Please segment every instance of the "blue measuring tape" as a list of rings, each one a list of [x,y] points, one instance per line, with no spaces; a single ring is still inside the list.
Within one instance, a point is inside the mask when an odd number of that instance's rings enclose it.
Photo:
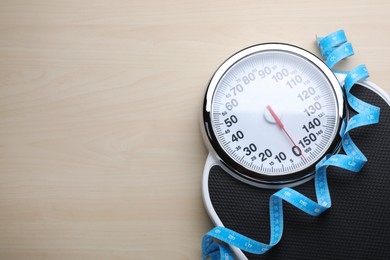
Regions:
[[[281,240],[283,232],[283,200],[312,216],[317,216],[331,207],[331,199],[327,181],[327,167],[334,166],[358,173],[367,161],[367,159],[354,143],[349,134],[351,130],[363,126],[374,124],[379,122],[380,109],[357,98],[350,93],[352,87],[360,80],[366,79],[369,75],[365,65],[360,65],[348,72],[337,72],[346,74],[344,85],[347,100],[350,107],[358,113],[348,120],[348,122],[344,121],[339,134],[342,138],[342,147],[345,154],[326,155],[316,166],[316,171],[314,180],[317,202],[312,200],[291,188],[283,188],[271,195],[269,202],[270,222],[270,242],[267,244],[256,241],[227,228],[219,226],[214,228],[204,235],[202,242],[202,259],[208,258],[213,260],[222,259],[226,260],[235,259],[229,245],[236,247],[244,251],[254,254],[264,254]],[[327,67],[332,68],[340,61],[354,54],[351,43],[347,42],[346,35],[342,29],[324,37],[317,38],[317,43],[322,55],[326,61]]]

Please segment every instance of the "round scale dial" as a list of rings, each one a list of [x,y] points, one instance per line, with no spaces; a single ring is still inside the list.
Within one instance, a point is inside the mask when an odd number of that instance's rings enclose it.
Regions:
[[[338,146],[340,140],[338,134],[344,112],[342,93],[338,82],[333,73],[316,57],[310,53],[294,46],[283,44],[263,44],[250,47],[232,56],[220,67],[210,82],[206,95],[204,111],[204,117],[205,135],[211,149],[221,161],[224,167],[235,176],[255,184],[279,184],[297,182],[313,174],[315,164]]]

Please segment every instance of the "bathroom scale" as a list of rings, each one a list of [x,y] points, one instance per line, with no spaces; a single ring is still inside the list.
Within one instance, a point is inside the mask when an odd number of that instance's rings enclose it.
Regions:
[[[238,52],[225,61],[217,70],[209,83],[204,100],[201,124],[202,134],[209,152],[204,168],[202,187],[204,203],[210,217],[215,225],[225,227],[257,241],[268,243],[271,235],[269,201],[272,194],[284,187],[290,187],[315,201],[316,195],[314,180],[316,165],[326,156],[340,153],[342,138],[340,134],[346,121],[358,113],[346,102],[346,94],[340,84],[345,78],[345,74],[332,72],[324,62],[308,51],[292,45],[280,43],[267,43],[252,46]],[[315,218],[287,203],[283,203],[284,225],[283,236],[277,244],[265,254],[251,254],[232,246],[235,257],[241,259],[390,259],[390,174],[390,98],[383,89],[368,80],[359,80],[352,86],[351,94],[361,100],[380,108],[380,118],[379,123],[353,129],[349,133],[352,139],[369,161],[356,173],[335,167],[327,167],[327,180],[332,198],[332,207]]]

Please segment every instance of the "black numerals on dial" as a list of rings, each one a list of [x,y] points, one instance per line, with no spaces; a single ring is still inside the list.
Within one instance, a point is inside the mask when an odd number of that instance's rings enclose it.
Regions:
[[[248,156],[252,154],[252,152],[256,152],[257,150],[257,148],[255,144],[251,143],[248,147],[244,147],[243,150],[246,153],[244,154]]]
[[[298,157],[302,155],[302,151],[301,150],[298,146],[294,145],[292,148],[292,151],[294,155]]]
[[[232,135],[232,142],[235,142],[240,140],[238,139],[243,139],[244,137],[244,135],[242,131],[237,131],[236,133]]]
[[[272,157],[273,154],[272,153],[270,149],[265,149],[263,153],[262,151],[259,155],[260,160],[263,162]],[[281,152],[275,156],[274,159],[275,159],[280,163],[288,158],[284,152]]]
[[[303,148],[304,148],[317,140],[317,136],[313,133],[310,133],[309,135],[302,138],[303,139],[298,142]]]
[[[309,130],[313,130],[317,127],[321,125],[321,121],[317,118],[314,118],[312,121],[308,121],[310,122],[306,125],[303,125],[302,128],[303,129],[308,133],[311,131]]]
[[[259,155],[259,157],[263,163],[265,161],[272,156],[272,152],[268,149],[266,149],[266,151],[265,149],[263,153],[262,151]]]
[[[308,135],[304,137],[298,142],[302,148],[306,148],[307,145],[308,147],[311,143],[316,141],[317,140],[317,136],[321,136],[319,135],[323,134],[323,130],[321,130],[315,131],[315,129],[321,125],[321,122],[319,118],[317,117],[316,117],[310,121],[306,124],[302,126],[302,129],[305,130]],[[305,152],[308,152],[309,147],[308,149],[305,149]],[[295,153],[293,149],[294,155]]]
[[[275,156],[275,159],[278,160],[279,164],[280,163],[285,160],[286,160],[287,157],[286,157],[285,153],[281,152],[279,154]]]
[[[225,119],[224,121],[227,127],[230,127],[234,124],[238,122],[238,120],[236,116],[235,115],[231,115],[230,117]]]

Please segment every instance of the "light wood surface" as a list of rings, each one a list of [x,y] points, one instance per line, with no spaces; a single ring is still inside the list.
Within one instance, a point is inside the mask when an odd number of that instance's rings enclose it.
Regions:
[[[0,4],[0,259],[200,259],[202,236],[212,225],[203,206],[201,192],[201,175],[207,153],[199,131],[199,113],[206,84],[219,64],[236,51],[256,43],[278,41],[298,45],[316,53],[315,34],[324,35],[343,28],[355,49],[355,56],[342,64],[341,69],[350,69],[361,63],[367,64],[373,82],[390,92],[389,78],[390,2],[386,0],[380,1],[230,1],[148,0],[50,1],[2,0]]]

